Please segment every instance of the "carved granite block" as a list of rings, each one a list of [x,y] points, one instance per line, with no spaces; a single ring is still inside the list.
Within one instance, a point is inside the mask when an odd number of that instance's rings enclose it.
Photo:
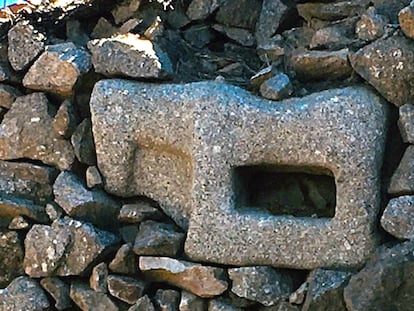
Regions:
[[[107,191],[122,196],[145,195],[159,202],[164,211],[184,228],[189,224],[185,250],[190,259],[234,265],[267,265],[305,269],[324,267],[356,266],[362,264],[375,247],[375,223],[379,207],[380,177],[386,130],[387,107],[381,98],[368,89],[359,87],[330,90],[304,97],[277,102],[260,99],[237,87],[213,82],[205,82],[182,85],[158,85],[117,80],[106,80],[96,83],[91,100],[93,129],[97,152],[98,166],[104,177]],[[272,165],[297,171],[334,175],[337,194],[334,218],[322,218],[282,216],[237,207],[234,170],[238,167]]]

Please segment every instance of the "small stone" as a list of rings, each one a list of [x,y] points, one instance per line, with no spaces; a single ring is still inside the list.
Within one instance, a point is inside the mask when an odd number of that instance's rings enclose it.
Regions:
[[[389,20],[384,16],[376,13],[375,7],[370,7],[365,14],[363,14],[358,22],[357,21],[355,32],[358,38],[362,40],[369,41],[373,41],[383,36],[385,32],[385,28]]]
[[[25,216],[38,222],[45,223],[47,222],[48,218],[45,212],[45,207],[41,205],[36,204],[31,201],[14,197],[10,198],[5,198],[7,197],[0,196],[0,218],[7,218],[11,219],[17,216]]]
[[[409,145],[404,154],[399,165],[393,175],[391,179],[388,191],[389,194],[395,195],[414,194],[414,145]]]
[[[389,201],[387,206],[381,218],[381,224],[384,229],[392,235],[400,239],[414,239],[414,196],[399,196],[401,197],[394,198]]]
[[[13,69],[19,71],[27,68],[40,53],[43,52],[45,44],[45,36],[34,28],[28,21],[22,21],[13,26],[8,33],[8,58]]]
[[[122,25],[119,29],[117,33],[120,34],[126,34],[130,32],[132,33],[136,32],[137,27],[140,25],[140,20],[136,18],[132,18],[123,23]]]
[[[17,232],[0,229],[0,288],[4,288],[16,277],[24,273],[23,266],[24,251],[21,245],[21,241],[20,240]],[[0,290],[0,302],[2,295]],[[2,306],[1,301],[0,303],[0,307]]]
[[[64,210],[54,202],[52,202],[47,204],[46,205],[45,210],[49,218],[52,222],[57,219],[62,217],[63,213],[64,215]]]
[[[243,311],[243,309],[233,306],[231,303],[223,299],[219,298],[217,299],[211,299],[208,304],[208,311]]]
[[[313,19],[317,19],[326,21],[330,21],[341,20],[345,18],[350,17],[361,15],[365,10],[366,6],[365,1],[336,1],[335,3],[313,2],[301,3],[297,5],[297,9],[300,16],[304,18],[307,22],[311,22]]]
[[[141,39],[138,35],[130,34],[120,35],[110,38],[97,40],[93,40],[88,43],[88,47],[92,54],[92,61],[96,72],[109,76],[118,75],[134,78],[161,79],[169,78],[173,73],[171,62],[167,54],[159,48],[157,44],[145,39]],[[140,66],[135,66],[135,64],[140,64]]]
[[[89,166],[86,171],[86,183],[88,188],[90,189],[95,187],[100,186],[103,184],[103,181],[98,169],[96,166]]]
[[[277,73],[275,76],[267,80],[261,84],[260,89],[260,93],[262,97],[272,100],[280,100],[289,97],[293,91],[293,87],[289,78],[286,74],[282,73]]]
[[[115,303],[111,300],[107,294],[103,293],[97,292],[91,289],[85,284],[73,282],[70,288],[70,297],[81,310],[86,311],[100,310],[111,311],[117,311],[119,310]]]
[[[9,311],[32,310],[49,310],[50,305],[47,297],[45,293],[38,283],[28,277],[24,276],[20,276],[12,281],[5,289],[0,289],[0,310]]]
[[[157,310],[164,311],[179,311],[180,294],[181,293],[175,290],[166,289],[168,290],[158,289],[154,297],[155,306]]]
[[[308,282],[304,282],[298,289],[289,296],[289,303],[292,304],[299,305],[303,304],[304,301],[308,290],[309,285]]]
[[[149,256],[165,256],[174,257],[182,250],[185,236],[185,234],[176,231],[173,225],[156,222],[149,220],[141,223],[133,248],[135,254]]]
[[[91,67],[91,58],[89,54],[85,49],[76,47],[73,42],[66,42],[61,44],[51,45],[46,47],[46,51],[42,54],[30,68],[23,80],[23,85],[27,88],[35,90],[51,92],[65,97],[69,97],[73,95],[73,88],[81,75],[88,72]]]
[[[82,24],[77,20],[68,20],[66,23],[66,35],[67,41],[73,42],[75,45],[80,46],[86,46],[88,41],[90,40],[89,36],[86,33],[83,28]]]
[[[116,7],[111,10],[111,13],[114,19],[116,25],[117,24],[118,25],[124,22],[134,15],[135,12],[138,11],[141,1],[139,0],[125,0],[115,6]]]
[[[10,109],[16,98],[22,95],[22,94],[17,88],[4,84],[0,84],[0,107],[7,108],[5,109]]]
[[[28,229],[30,226],[29,222],[23,217],[21,216],[17,216],[13,218],[8,227],[8,229],[13,230],[21,230]]]
[[[398,125],[403,141],[406,143],[414,144],[414,105],[410,104],[405,104],[399,108],[399,116]]]
[[[131,305],[136,303],[143,295],[146,285],[143,281],[135,279],[131,277],[115,275],[108,275],[108,289],[111,295]]]
[[[285,54],[285,40],[280,34],[276,34],[275,36],[258,44],[257,49],[257,53],[260,59],[267,64],[271,63],[275,65],[282,62]]]
[[[112,25],[106,18],[102,17],[100,17],[97,23],[92,31],[91,36],[94,39],[105,38],[109,38],[113,35],[118,32],[118,28]]]
[[[217,10],[220,5],[220,1],[218,0],[192,0],[186,12],[187,16],[192,20],[201,20],[205,19],[210,15],[216,10]]]
[[[285,273],[266,266],[254,266],[252,267],[248,267],[232,268],[228,270],[229,276],[232,281],[232,286],[231,291],[238,296],[254,301],[258,302],[265,306],[271,306],[282,300],[287,299],[293,290],[292,279]]]
[[[55,308],[58,310],[64,310],[72,307],[72,303],[70,297],[70,287],[64,282],[57,277],[49,277],[47,278],[43,278],[40,282],[41,286],[52,296],[55,301]]]
[[[181,293],[181,297],[179,307],[179,311],[205,311],[207,306],[206,304],[206,300],[202,299],[195,295],[186,291],[182,291]]]
[[[138,299],[136,303],[127,310],[129,311],[155,311],[154,305],[153,304],[150,299],[147,295],[144,296]]]
[[[52,122],[52,127],[55,134],[59,137],[66,139],[70,138],[76,128],[76,118],[75,111],[73,105],[70,100],[65,100],[61,105],[58,110]]]
[[[401,29],[405,35],[409,38],[414,39],[414,4],[406,7],[401,10],[398,15],[398,19]]]
[[[82,163],[92,166],[96,165],[96,158],[94,141],[91,126],[91,121],[88,119],[84,119],[78,126],[73,134],[71,138],[71,142],[74,149],[75,154],[78,160]]]
[[[315,32],[309,44],[309,49],[322,49],[337,50],[345,48],[351,44],[352,40],[347,36],[349,35],[343,25],[335,25],[331,26],[328,26],[320,29]]]
[[[242,28],[254,31],[258,19],[261,11],[262,5],[262,1],[258,0],[240,0],[236,2],[232,1],[222,1],[215,17],[217,22],[224,25],[232,27]]]
[[[123,244],[118,250],[113,260],[109,263],[109,268],[112,272],[124,274],[128,274],[132,275],[136,274],[138,265],[137,264],[137,259],[132,247],[130,244]]]
[[[240,44],[244,46],[253,46],[255,43],[255,39],[252,33],[248,30],[240,28],[230,27],[224,26],[219,24],[215,24],[214,26],[213,24],[213,29],[221,33],[226,35],[229,39],[233,40]]]
[[[108,268],[106,263],[102,262],[95,266],[92,270],[91,276],[90,276],[89,280],[89,284],[90,288],[97,292],[107,293],[108,289]]]
[[[119,213],[119,204],[113,200],[102,190],[88,190],[80,179],[73,173],[69,171],[64,171],[57,177],[53,187],[53,191],[55,198],[55,202],[61,206],[68,215],[83,220],[88,221],[94,224],[105,227],[109,227],[113,226],[113,221]]]
[[[215,34],[212,30],[209,25],[201,24],[197,24],[199,25],[194,25],[183,31],[183,37],[188,43],[197,48],[202,48],[206,46],[215,40]]]
[[[54,110],[43,93],[34,93],[17,98],[10,110],[6,114],[0,126],[0,159],[7,160],[25,158],[42,161],[46,164],[56,166],[62,170],[68,169],[74,160],[74,154],[70,143],[65,140],[56,138],[52,134],[52,123],[53,119],[48,112]]]
[[[268,66],[258,72],[253,76],[250,78],[250,82],[251,86],[255,88],[259,88],[262,83],[267,80],[275,76],[276,72],[275,68],[272,66]]]
[[[152,204],[145,201],[141,201],[136,203],[123,205],[120,211],[118,218],[120,221],[130,223],[140,223],[145,220],[151,219],[152,220],[157,220],[162,219],[163,215],[160,210],[153,206]]]
[[[206,298],[219,295],[225,291],[228,286],[223,269],[209,266],[204,266],[198,264],[166,257],[139,257],[139,265],[140,269],[150,280],[168,283],[169,284],[181,288],[201,297]]]

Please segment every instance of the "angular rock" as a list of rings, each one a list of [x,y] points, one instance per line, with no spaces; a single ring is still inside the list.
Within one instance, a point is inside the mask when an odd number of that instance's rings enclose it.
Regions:
[[[0,160],[7,160],[25,158],[42,161],[46,164],[56,166],[62,170],[68,169],[74,160],[74,154],[70,143],[65,140],[56,138],[52,134],[52,123],[53,119],[48,112],[53,111],[53,107],[49,103],[46,97],[43,93],[35,93],[17,98],[10,110],[6,114],[0,126]]]
[[[245,29],[232,27],[227,27],[219,24],[215,24],[214,26],[213,24],[213,29],[219,32],[224,34],[230,39],[235,41],[244,46],[253,46],[255,43],[255,39],[252,33],[249,31]]]
[[[111,300],[107,294],[103,293],[97,292],[91,289],[85,284],[76,282],[71,284],[70,291],[70,296],[77,306],[83,311],[103,310],[108,311],[117,311],[119,310],[115,303]]]
[[[362,0],[364,1],[337,1],[333,3],[313,2],[301,3],[297,5],[297,9],[300,16],[304,18],[307,22],[311,22],[313,19],[317,19],[326,21],[330,21],[341,20],[348,17],[359,16],[364,12],[367,5],[369,1]]]
[[[413,74],[414,64],[414,44],[411,40],[401,36],[392,36],[388,38],[378,40],[364,47],[355,53],[350,55],[350,61],[354,70],[390,102],[399,107],[407,103],[411,99],[414,94],[414,78]],[[391,78],[394,83],[389,83]]]
[[[138,265],[137,264],[137,259],[135,254],[134,254],[132,246],[129,244],[123,244],[118,250],[113,260],[109,263],[109,268],[112,272],[132,275],[136,274]]]
[[[217,9],[219,8],[221,0],[192,0],[188,7],[187,11],[186,12],[187,16],[192,20],[200,20],[205,19],[210,15]]]
[[[357,87],[329,90],[298,99],[287,100],[274,105],[269,101],[260,99],[238,88],[221,83],[207,82],[182,85],[156,85],[116,80],[98,81],[92,94],[91,109],[99,169],[104,177],[108,192],[124,196],[144,195],[157,201],[166,214],[172,217],[176,223],[185,228],[190,214],[191,220],[185,247],[186,255],[195,260],[237,265],[270,265],[306,269],[322,266],[353,266],[362,264],[375,247],[375,230],[379,205],[379,180],[385,137],[387,106],[381,98],[372,91]],[[324,168],[320,173],[331,171],[336,183],[336,210],[334,219],[282,217],[240,211],[236,207],[232,178],[235,167],[252,165],[261,164]]]
[[[291,304],[298,305],[302,305],[305,299],[308,289],[309,285],[308,282],[305,282],[289,296],[289,303]]]
[[[243,309],[233,306],[231,303],[223,299],[219,298],[217,299],[211,299],[208,304],[208,308],[207,311],[243,311]]]
[[[53,202],[51,203],[47,203],[45,209],[46,213],[51,221],[53,222],[55,220],[62,217],[63,214],[64,216],[64,210],[59,206],[55,203]]]
[[[88,190],[80,179],[73,173],[69,171],[64,171],[57,177],[53,187],[53,192],[55,197],[55,201],[62,207],[69,216],[82,220],[84,220],[106,228],[113,226],[113,219],[116,219],[119,212],[119,204],[113,200],[104,192],[100,190]]]
[[[47,297],[44,291],[36,281],[29,278],[30,277],[22,276],[15,279],[4,289],[0,289],[0,310],[9,311],[32,310],[49,310],[50,305]]]
[[[258,19],[261,11],[261,1],[257,0],[240,0],[236,2],[230,0],[222,1],[215,17],[217,22],[224,25],[232,27],[243,28],[248,29],[254,31]],[[246,12],[250,12],[247,15]]]
[[[127,310],[129,311],[155,311],[154,305],[153,304],[150,299],[147,295],[144,296],[138,299],[136,303]]]
[[[17,88],[4,84],[0,84],[0,107],[7,108],[5,109],[10,109],[16,98],[22,95],[22,94]]]
[[[387,206],[381,218],[381,224],[384,229],[392,235],[400,239],[414,239],[414,196],[399,196],[401,197],[394,198],[389,201]]]
[[[23,259],[24,255],[20,240],[17,232],[0,229],[0,272],[1,270],[0,279],[0,288],[4,288],[16,277],[23,274]]]
[[[8,33],[8,58],[13,69],[19,71],[27,68],[44,49],[45,45],[45,36],[34,28],[35,27],[28,22],[30,21],[22,21],[13,26]]]
[[[120,35],[108,39],[93,40],[88,43],[88,47],[92,54],[92,61],[96,72],[109,76],[120,75],[133,78],[160,79],[165,79],[170,77],[173,73],[171,62],[167,54],[158,47],[158,45],[148,40],[142,39],[137,35],[130,34]]]
[[[119,29],[111,24],[106,18],[102,17],[100,17],[97,23],[92,31],[91,36],[94,39],[105,38],[109,38],[113,35],[118,32]]]
[[[250,82],[251,86],[255,88],[259,88],[262,83],[267,80],[273,77],[274,77],[277,72],[275,68],[272,66],[268,66],[258,72],[253,76],[250,78]]]
[[[405,35],[409,38],[414,39],[414,3],[413,6],[410,5],[404,8],[400,11],[398,15],[398,19],[401,29]]]
[[[392,176],[388,190],[389,194],[395,195],[414,194],[414,145],[409,145],[404,154],[399,165]]]
[[[334,24],[334,25],[321,28],[316,31],[313,35],[309,43],[309,49],[323,49],[336,50],[343,49],[347,47],[353,43],[353,41],[350,37],[351,35],[348,30],[349,26],[344,25],[340,24]]]
[[[162,213],[155,207],[151,204],[145,201],[141,201],[133,204],[127,204],[123,205],[120,211],[118,218],[120,221],[130,223],[140,223],[145,220],[151,219],[152,220],[157,220],[163,217]]]
[[[179,311],[180,294],[181,293],[175,290],[170,290],[168,289],[166,290],[158,289],[154,297],[155,306],[158,310],[163,311]]]
[[[58,310],[64,310],[72,307],[72,303],[70,297],[70,289],[69,285],[64,282],[56,277],[50,277],[44,278],[40,281],[41,286],[52,296],[55,301],[55,308]]]
[[[185,234],[176,231],[173,225],[151,221],[146,221],[141,223],[133,248],[134,253],[138,255],[153,256],[165,256],[174,257],[182,250],[185,237]]]
[[[120,300],[132,305],[136,303],[138,299],[142,297],[146,286],[145,282],[135,279],[131,277],[116,275],[108,275],[108,289],[111,295],[119,299]]]
[[[66,97],[72,96],[74,87],[76,83],[81,75],[88,72],[92,65],[90,56],[88,52],[82,48],[78,48],[71,42],[67,42],[59,44],[48,46],[47,45],[46,50],[30,68],[23,80],[23,84],[26,88],[43,91],[51,92]]]
[[[365,14],[363,14],[358,22],[357,21],[355,32],[358,38],[362,40],[369,41],[373,41],[379,38],[384,35],[386,26],[389,20],[384,16],[377,13],[374,7],[370,7]]]
[[[73,134],[71,138],[71,142],[76,156],[79,161],[90,166],[96,165],[96,160],[95,147],[92,132],[91,125],[91,121],[88,119],[84,119],[78,126]]]
[[[206,304],[206,300],[202,299],[195,295],[186,291],[182,291],[181,294],[180,302],[179,307],[179,311],[205,311],[207,306]]]
[[[54,132],[57,136],[62,138],[67,139],[71,136],[76,129],[76,117],[74,108],[72,104],[69,100],[65,100],[61,105],[58,110],[53,120],[52,125]]]
[[[116,7],[111,10],[111,13],[114,19],[116,25],[117,24],[118,25],[124,22],[134,15],[134,14],[139,8],[141,1],[142,0],[125,0],[115,6]]]
[[[108,289],[108,269],[107,264],[102,262],[94,267],[92,271],[91,275],[89,279],[89,284],[90,288],[97,292],[107,293]]]
[[[48,220],[48,218],[45,211],[45,207],[41,205],[36,204],[31,201],[22,199],[14,198],[7,198],[0,195],[0,218],[12,219],[17,216],[25,216],[38,222],[46,223]]]
[[[414,144],[414,105],[410,104],[405,104],[399,108],[399,116],[398,125],[403,141],[407,143]]]
[[[8,229],[13,230],[22,230],[29,229],[30,225],[29,223],[24,217],[20,216],[15,216],[11,221],[8,227]]]
[[[232,286],[231,291],[238,296],[254,301],[258,302],[266,306],[271,306],[282,300],[287,299],[293,290],[292,280],[287,274],[269,267],[261,266],[256,266],[252,267],[248,267],[232,268],[228,270],[229,276],[232,281]]]
[[[91,189],[92,188],[103,185],[103,181],[98,169],[96,166],[89,166],[86,171],[86,181],[87,187]]]
[[[275,100],[281,100],[286,98],[290,96],[293,91],[293,87],[289,78],[286,74],[282,73],[277,73],[275,76],[267,80],[261,84],[260,89],[260,95],[266,99]]]
[[[155,281],[164,282],[188,291],[198,296],[205,298],[216,296],[224,292],[228,286],[223,269],[207,266],[203,266],[199,264],[178,260],[166,257],[143,257],[145,256],[139,258],[139,267],[142,272],[152,280]]]

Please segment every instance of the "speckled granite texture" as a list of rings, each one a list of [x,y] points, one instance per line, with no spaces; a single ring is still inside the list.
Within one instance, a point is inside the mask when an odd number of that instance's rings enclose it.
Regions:
[[[362,87],[330,90],[300,98],[276,102],[261,99],[239,88],[215,82],[205,82],[182,85],[158,85],[116,80],[104,80],[96,83],[91,99],[92,124],[97,151],[98,166],[104,177],[107,191],[124,196],[145,195],[158,201],[166,212],[180,225],[189,229],[185,246],[186,254],[193,260],[235,265],[268,265],[304,269],[320,267],[360,266],[375,247],[375,222],[379,206],[380,176],[386,132],[387,106],[374,92]],[[337,192],[335,216],[331,218],[303,218],[288,216],[276,216],[251,210],[237,209],[233,177],[234,167],[264,164],[276,165],[298,171],[334,174]]]

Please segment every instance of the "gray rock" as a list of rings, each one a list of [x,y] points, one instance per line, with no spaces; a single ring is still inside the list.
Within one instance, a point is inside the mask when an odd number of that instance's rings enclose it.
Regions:
[[[13,230],[22,230],[29,229],[30,225],[29,223],[24,217],[20,216],[15,216],[11,221],[8,227],[8,229]]]
[[[79,161],[90,166],[96,165],[96,160],[95,147],[91,127],[91,121],[88,119],[84,119],[78,126],[74,132],[71,138],[71,142],[76,156]]]
[[[224,25],[232,27],[243,28],[254,31],[258,19],[261,11],[261,1],[257,0],[240,0],[236,2],[229,0],[222,1],[215,17],[217,22]]]
[[[401,10],[405,7],[409,5],[412,0],[396,0],[392,1],[386,0],[373,0],[369,2],[372,3],[378,12],[380,14],[385,16],[389,19],[391,23],[397,24],[398,22],[398,15]]]
[[[46,213],[51,221],[53,222],[55,220],[62,217],[64,214],[64,210],[54,202],[50,202],[52,203],[47,203],[45,209]]]
[[[23,274],[23,261],[24,255],[20,240],[17,232],[0,229],[0,271],[2,272],[0,275],[0,288],[4,288],[16,277]],[[2,295],[0,293],[0,298]]]
[[[22,21],[13,26],[8,33],[8,58],[13,69],[18,71],[26,69],[36,58],[44,50],[45,42],[46,37],[32,26],[29,21]]]
[[[68,42],[45,47],[46,51],[40,56],[30,68],[23,80],[23,84],[26,88],[43,91],[51,92],[65,97],[69,97],[73,95],[73,88],[81,75],[88,72],[92,65],[90,55],[85,49],[76,47],[72,42]]]
[[[179,311],[180,292],[173,290],[168,289],[166,290],[158,289],[154,297],[154,304],[158,311]]]
[[[74,108],[70,100],[65,100],[61,105],[58,110],[53,120],[52,125],[55,135],[66,139],[70,138],[73,133],[76,129],[77,124],[76,121],[76,117]]]
[[[97,292],[91,289],[85,284],[74,282],[70,288],[70,296],[77,306],[83,311],[96,311],[100,310],[111,311],[118,311],[119,309],[115,303],[111,300],[107,294],[103,293]]]
[[[387,38],[378,40],[364,47],[355,53],[350,55],[350,61],[354,70],[390,102],[397,106],[401,106],[407,103],[413,95],[414,85],[413,69],[414,65],[414,44],[411,40],[401,36],[394,36]],[[393,83],[389,83],[391,78]]]
[[[259,43],[258,44],[257,49],[257,53],[260,59],[267,64],[271,63],[276,66],[284,61],[284,57],[286,52],[286,44],[284,38],[279,34],[277,34],[270,39]]]
[[[200,20],[205,19],[210,15],[216,10],[219,8],[221,0],[192,0],[188,7],[188,8],[186,12],[187,16],[192,20]]]
[[[138,299],[142,297],[146,286],[145,282],[136,279],[131,277],[116,275],[108,275],[108,289],[111,295],[131,305],[137,303]]]
[[[103,183],[103,181],[98,169],[96,166],[89,166],[86,171],[86,181],[87,187],[91,189],[92,188],[101,186]]]
[[[119,232],[122,237],[123,241],[131,245],[133,245],[135,241],[136,236],[138,232],[138,227],[135,225],[131,225],[127,226],[124,226],[120,228],[119,227]]]
[[[260,89],[260,95],[266,99],[275,100],[281,100],[286,98],[290,96],[293,91],[293,87],[289,78],[286,74],[282,73],[277,73],[275,76],[267,80],[261,84]]]
[[[153,304],[150,299],[147,295],[144,296],[138,299],[136,303],[127,310],[129,311],[155,311],[154,305]]]
[[[398,126],[402,137],[404,142],[412,144],[414,144],[414,105],[410,104],[405,104],[399,108],[399,115]]]
[[[156,222],[149,220],[141,223],[133,248],[134,253],[138,255],[155,256],[162,256],[175,257],[183,248],[185,234],[176,231],[173,225]]]
[[[232,286],[231,291],[238,296],[254,301],[258,302],[265,306],[271,306],[282,300],[287,299],[293,290],[292,279],[284,272],[275,270],[270,267],[260,266],[255,266],[251,267],[244,267],[228,269],[229,276],[232,281]]]
[[[75,45],[80,46],[86,46],[88,41],[90,40],[89,36],[86,34],[85,30],[82,25],[78,20],[68,20],[66,23],[66,35],[67,41],[73,42]]]
[[[53,119],[48,112],[54,110],[43,93],[34,93],[17,98],[10,110],[6,114],[0,126],[0,159],[5,160],[25,158],[42,161],[46,164],[56,166],[62,170],[68,169],[74,160],[74,154],[70,143],[62,139],[55,138],[52,134],[52,123]]]
[[[138,35],[130,34],[126,34],[104,39],[97,40],[93,40],[88,43],[88,47],[92,54],[92,61],[96,72],[109,76],[120,75],[133,78],[160,79],[165,79],[170,77],[173,73],[171,62],[167,54],[159,48],[157,44],[145,39],[141,39]]]
[[[217,299],[211,299],[208,304],[208,311],[242,311],[243,309],[233,306],[231,303],[223,299],[219,298]]]
[[[229,38],[244,46],[253,46],[255,43],[255,38],[252,33],[248,30],[240,28],[230,27],[224,26],[219,24],[215,24],[214,26],[213,24],[213,29],[221,33],[226,35]]]
[[[395,195],[414,194],[414,145],[409,145],[405,152],[401,161],[394,173],[391,179],[388,191],[389,194]]]
[[[31,201],[14,197],[10,198],[7,198],[3,196],[0,196],[0,218],[11,219],[17,216],[25,216],[38,222],[42,222],[44,223],[48,221],[48,218],[45,211],[45,207],[41,205],[36,204]]]
[[[92,31],[91,36],[94,39],[105,38],[109,38],[113,35],[118,32],[119,29],[111,24],[106,18],[102,17],[101,16],[97,22],[97,23]]]
[[[297,5],[297,9],[300,16],[304,18],[307,22],[311,22],[314,19],[318,19],[322,20],[329,21],[341,20],[345,18],[350,17],[361,15],[365,10],[368,3],[368,1],[365,0],[361,1],[338,1],[334,3],[312,2],[302,3]]]
[[[142,221],[150,219],[155,220],[161,219],[163,216],[161,212],[155,207],[151,204],[145,201],[141,201],[136,203],[123,205],[120,211],[118,218],[120,221],[130,223],[141,223]]]
[[[124,274],[128,274],[132,275],[136,274],[138,265],[137,263],[137,259],[133,250],[132,246],[129,244],[123,244],[118,250],[113,260],[109,263],[109,268],[112,272]]]
[[[56,277],[50,277],[44,278],[40,281],[41,286],[52,296],[55,301],[55,308],[58,310],[64,310],[72,307],[72,303],[70,297],[70,289],[69,285],[64,282]]]
[[[392,235],[400,239],[414,239],[414,196],[399,196],[401,197],[394,198],[389,201],[387,206],[381,218],[381,224],[384,229]]]
[[[228,286],[223,269],[212,267],[166,257],[149,257],[141,256],[139,259],[139,267],[145,276],[154,281],[164,282],[188,291],[198,296],[205,298],[216,296],[224,292]]]
[[[50,305],[47,297],[45,293],[38,283],[28,277],[24,276],[20,276],[12,281],[5,289],[0,289],[0,310],[5,311],[37,310],[49,310]]]
[[[97,292],[107,293],[108,289],[108,273],[109,275],[107,264],[103,262],[95,266],[92,270],[92,272],[89,279],[89,284],[90,288]]]
[[[381,37],[385,34],[385,28],[389,20],[383,15],[377,13],[374,7],[370,7],[361,17],[359,21],[358,21],[356,25],[355,32],[358,38],[362,40],[369,41],[373,41]]]
[[[62,207],[69,216],[82,220],[84,220],[103,227],[108,228],[114,225],[112,220],[117,218],[120,208],[119,203],[110,198],[106,193],[100,190],[88,190],[80,179],[73,173],[69,171],[63,171],[57,178],[53,186],[53,192],[55,197],[55,201]]]
[[[125,0],[115,6],[111,11],[111,13],[114,19],[116,25],[117,24],[118,25],[124,22],[134,15],[135,12],[138,11],[141,1],[142,0]]]
[[[0,107],[7,108],[5,109],[10,109],[16,98],[22,95],[22,94],[17,88],[4,84],[0,84]]]
[[[349,22],[345,21],[346,22],[337,23],[330,26],[324,27],[317,30],[313,35],[309,43],[309,49],[322,49],[337,50],[346,48],[352,44],[354,40],[351,38],[353,34],[354,30],[354,25],[348,25]],[[352,29],[352,32],[349,30]]]
[[[179,311],[205,311],[207,308],[206,300],[202,299],[195,295],[186,291],[182,291],[181,294],[180,302],[179,307]]]
[[[375,243],[375,230],[380,193],[379,180],[384,144],[387,108],[381,98],[365,88],[349,88],[330,90],[298,99],[283,101],[274,106],[271,101],[261,100],[238,88],[221,83],[207,82],[182,85],[157,85],[114,80],[97,82],[91,98],[91,109],[99,169],[105,178],[107,191],[124,196],[144,195],[158,201],[162,209],[182,227],[186,227],[190,212],[192,216],[185,246],[186,254],[194,260],[236,265],[271,265],[307,269],[323,266],[352,266],[362,264],[373,250]],[[234,166],[257,165],[262,163],[300,167],[319,167],[322,174],[330,169],[336,183],[336,210],[334,219],[308,219],[285,217],[235,210],[234,194],[232,179]]]

